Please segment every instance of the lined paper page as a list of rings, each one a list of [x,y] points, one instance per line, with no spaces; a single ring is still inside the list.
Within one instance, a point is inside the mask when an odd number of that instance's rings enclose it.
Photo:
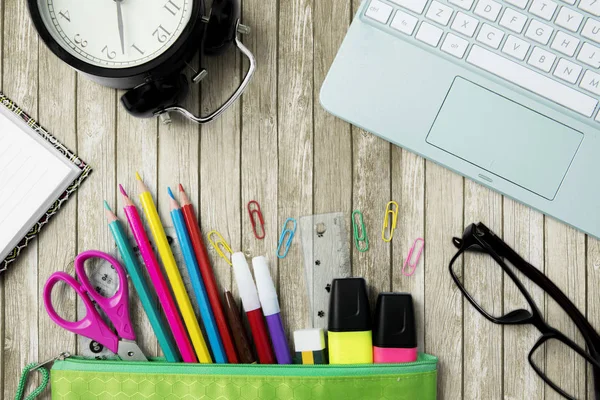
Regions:
[[[73,171],[65,161],[61,159],[61,155],[44,145],[34,138],[31,133],[23,131],[29,127],[18,125],[4,115],[0,113],[0,262],[13,249],[32,226],[39,220],[68,184]]]

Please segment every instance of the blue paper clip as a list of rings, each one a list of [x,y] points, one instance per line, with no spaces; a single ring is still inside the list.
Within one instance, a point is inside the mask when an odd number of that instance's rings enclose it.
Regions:
[[[280,236],[278,245],[277,250],[277,257],[281,259],[285,258],[288,253],[297,228],[297,221],[293,218],[288,218],[285,222]],[[289,222],[293,223],[293,229],[288,229],[287,227]],[[285,242],[285,246],[283,255],[281,253],[281,248],[284,243]],[[289,234],[287,241],[285,241],[285,237]]]

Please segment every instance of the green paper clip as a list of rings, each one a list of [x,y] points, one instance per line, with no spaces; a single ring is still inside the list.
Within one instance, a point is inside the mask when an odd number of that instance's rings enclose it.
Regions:
[[[366,252],[369,248],[369,243],[366,229],[363,218],[363,214],[359,210],[355,210],[352,214],[352,219],[354,238],[355,246],[359,252]],[[358,215],[358,222],[356,216],[356,215]]]

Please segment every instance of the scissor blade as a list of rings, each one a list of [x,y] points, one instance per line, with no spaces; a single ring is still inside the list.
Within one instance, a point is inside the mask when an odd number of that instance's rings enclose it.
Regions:
[[[125,361],[148,361],[148,360],[142,351],[136,343],[136,342],[124,339],[119,340],[118,356]]]

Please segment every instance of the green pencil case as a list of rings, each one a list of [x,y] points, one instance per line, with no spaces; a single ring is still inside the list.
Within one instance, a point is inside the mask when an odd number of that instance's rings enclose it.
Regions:
[[[276,365],[202,364],[169,363],[164,361],[136,362],[85,359],[78,357],[70,357],[55,363],[51,371],[52,399],[178,399],[231,400],[245,399],[260,400],[334,400],[338,399],[349,400],[393,399],[398,400],[435,400],[437,390],[437,357],[420,353],[417,362],[398,364],[345,365]]]

